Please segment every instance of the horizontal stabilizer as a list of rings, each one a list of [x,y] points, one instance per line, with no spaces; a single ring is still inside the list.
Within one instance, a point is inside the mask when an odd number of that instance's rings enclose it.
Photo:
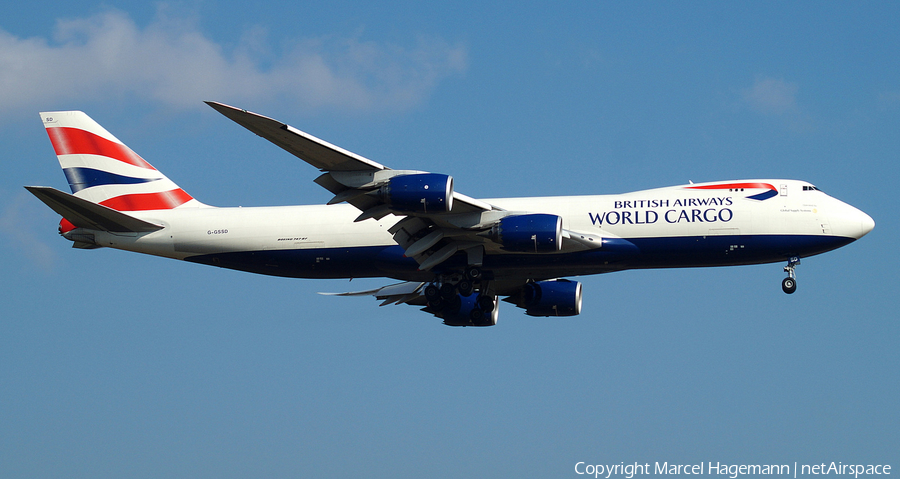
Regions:
[[[112,232],[150,232],[159,230],[164,227],[141,220],[112,209],[55,189],[50,187],[25,186],[26,189],[60,215],[77,227]]]

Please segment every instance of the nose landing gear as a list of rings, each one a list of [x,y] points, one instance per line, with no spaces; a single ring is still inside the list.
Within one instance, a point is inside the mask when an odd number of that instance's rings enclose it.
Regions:
[[[788,265],[784,267],[784,270],[789,276],[782,281],[782,289],[787,294],[792,294],[796,291],[797,285],[795,271],[796,266],[800,265],[800,261],[798,257],[793,257],[788,260]]]

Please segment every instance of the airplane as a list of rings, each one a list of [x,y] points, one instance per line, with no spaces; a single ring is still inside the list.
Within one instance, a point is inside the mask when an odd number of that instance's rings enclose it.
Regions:
[[[861,238],[875,228],[871,216],[828,195],[810,183],[796,180],[760,179],[696,183],[611,195],[476,199],[456,191],[452,176],[415,170],[395,170],[327,142],[274,119],[217,102],[206,102],[214,110],[322,171],[314,181],[334,195],[323,205],[264,207],[211,207],[197,200],[81,111],[54,111],[40,114],[72,193],[37,185],[24,187],[61,216],[59,233],[80,249],[108,247],[254,273],[295,278],[344,278],[387,277],[401,282],[370,290],[333,294],[341,296],[373,296],[387,304],[415,305],[451,326],[491,326],[497,324],[500,297],[534,317],[578,316],[582,307],[582,284],[566,277],[639,269],[749,265],[786,261],[782,290],[791,295],[797,286],[795,270],[801,259],[834,250]]]

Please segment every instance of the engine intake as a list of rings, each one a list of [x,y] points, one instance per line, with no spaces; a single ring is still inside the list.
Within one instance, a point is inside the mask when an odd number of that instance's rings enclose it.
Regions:
[[[530,316],[574,316],[580,314],[582,303],[582,287],[581,282],[565,280],[532,282],[525,286],[515,304],[520,307],[526,309],[526,314]]]
[[[551,253],[560,251],[562,243],[562,220],[560,216],[549,214],[527,214],[523,215],[506,216],[493,226],[489,233],[489,237],[507,251],[537,253]]]
[[[453,191],[453,178],[447,175],[428,173],[395,176],[389,179],[387,183],[378,190],[378,196],[392,209],[396,211],[418,213],[429,213],[448,212],[452,209]]]

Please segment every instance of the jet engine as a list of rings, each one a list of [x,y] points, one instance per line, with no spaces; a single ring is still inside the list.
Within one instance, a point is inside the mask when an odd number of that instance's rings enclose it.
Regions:
[[[498,223],[493,226],[488,235],[492,240],[500,244],[504,250],[516,252],[543,253],[559,252],[562,244],[562,220],[560,216],[549,214],[526,214],[509,216],[500,219]]]
[[[556,280],[552,281],[542,281],[526,284],[520,294],[507,300],[526,310],[526,314],[530,316],[574,316],[580,314],[582,303],[582,287],[581,282],[565,280]]]
[[[453,191],[453,178],[447,175],[428,173],[415,174],[395,176],[389,179],[387,183],[378,190],[378,196],[392,209],[399,212],[428,213],[448,212],[452,209]]]

